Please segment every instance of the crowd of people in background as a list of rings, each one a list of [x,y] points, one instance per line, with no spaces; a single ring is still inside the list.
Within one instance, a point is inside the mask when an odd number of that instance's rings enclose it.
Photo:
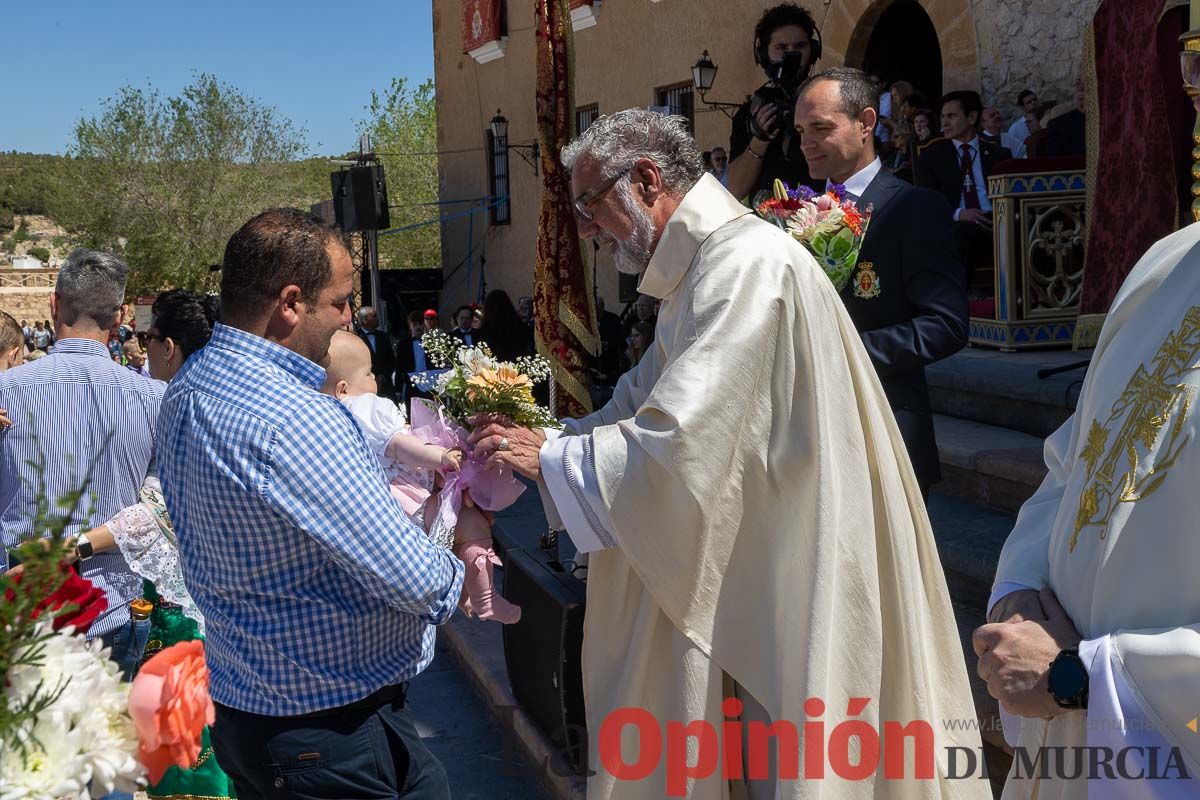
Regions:
[[[461,305],[453,311],[453,327],[443,328],[437,310],[412,310],[406,314],[403,325],[399,320],[390,321],[390,333],[381,329],[379,315],[375,307],[363,306],[356,312],[352,329],[369,347],[372,354],[372,369],[379,383],[380,394],[407,404],[412,398],[428,396],[410,380],[410,376],[434,369],[427,359],[420,338],[431,330],[444,330],[466,346],[486,345],[498,359],[506,361],[536,354],[533,297],[521,296],[515,306],[508,292],[495,289],[487,294],[482,305]],[[592,357],[590,369],[594,402],[601,403],[609,397],[621,374],[637,365],[653,341],[658,302],[647,295],[639,295],[635,302],[626,305],[623,315],[608,311],[604,299],[598,296],[596,302],[600,351]]]

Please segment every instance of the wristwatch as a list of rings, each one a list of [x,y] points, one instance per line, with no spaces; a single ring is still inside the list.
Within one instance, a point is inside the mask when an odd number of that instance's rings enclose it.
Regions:
[[[78,561],[85,561],[91,558],[94,554],[94,550],[92,545],[85,534],[82,534],[77,537],[74,549],[75,555]]]
[[[1048,675],[1048,690],[1059,707],[1073,710],[1088,709],[1089,676],[1086,667],[1079,656],[1077,648],[1069,648],[1061,651],[1050,665]]]

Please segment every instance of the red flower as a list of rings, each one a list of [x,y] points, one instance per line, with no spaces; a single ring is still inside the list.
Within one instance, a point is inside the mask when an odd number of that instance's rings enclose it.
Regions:
[[[848,207],[844,205],[842,210],[845,223],[850,230],[857,236],[862,236],[863,217],[852,205]]]
[[[801,208],[802,203],[799,199],[790,197],[785,199],[771,198],[761,203],[756,209],[760,216],[773,216],[785,219],[790,217],[793,213]]]
[[[89,581],[82,578],[73,570],[62,567],[67,577],[56,590],[44,598],[35,608],[29,618],[35,619],[48,609],[54,617],[53,627],[56,631],[68,625],[74,625],[77,633],[85,634],[98,617],[107,609],[107,601],[102,591],[97,588]],[[13,578],[11,586],[15,588],[20,585],[23,574],[19,574]],[[6,600],[12,602],[13,594],[11,587],[6,594]]]

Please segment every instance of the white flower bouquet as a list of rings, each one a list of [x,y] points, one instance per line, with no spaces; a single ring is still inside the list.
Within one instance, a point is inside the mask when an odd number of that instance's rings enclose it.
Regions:
[[[559,423],[550,410],[536,404],[532,394],[533,385],[550,378],[549,362],[539,356],[519,358],[512,362],[497,361],[486,344],[475,347],[466,347],[453,337],[439,330],[425,333],[420,342],[430,363],[447,371],[439,375],[432,388],[445,414],[461,427],[470,428],[470,417],[477,414],[492,413],[504,415],[519,425],[532,428],[543,427],[559,428]]]

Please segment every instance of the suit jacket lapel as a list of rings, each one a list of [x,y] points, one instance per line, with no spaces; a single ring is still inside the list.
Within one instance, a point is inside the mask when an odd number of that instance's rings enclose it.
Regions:
[[[887,206],[903,186],[903,182],[891,173],[885,170],[881,170],[867,187],[857,204],[860,210],[864,210],[869,205],[873,206],[873,216],[878,216]],[[866,236],[871,237],[871,226],[868,225]]]
[[[872,215],[872,220],[878,219],[903,186],[904,182],[886,170],[880,170],[861,196],[857,204],[859,210],[865,210],[868,205],[873,206]],[[867,227],[860,253],[860,260],[863,253],[871,242],[873,231],[878,230],[872,221]],[[852,278],[842,290],[842,294],[850,293],[855,282]]]

